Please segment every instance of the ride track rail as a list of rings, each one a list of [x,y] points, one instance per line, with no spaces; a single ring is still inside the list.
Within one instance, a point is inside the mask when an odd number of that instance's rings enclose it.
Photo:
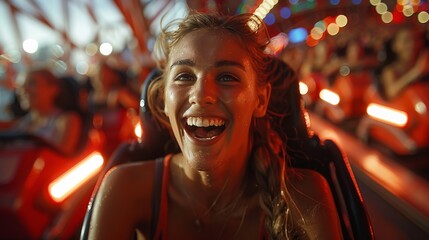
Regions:
[[[425,179],[399,163],[391,157],[367,145],[354,136],[317,115],[310,112],[311,129],[322,139],[330,139],[335,142],[346,155],[349,160],[354,172],[358,178],[375,191],[388,202],[426,232],[429,234],[429,206],[428,202],[429,196],[429,182]]]

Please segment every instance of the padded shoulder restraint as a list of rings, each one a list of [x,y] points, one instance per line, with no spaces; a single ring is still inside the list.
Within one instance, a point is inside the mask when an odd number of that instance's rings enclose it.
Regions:
[[[153,182],[152,205],[152,215],[151,220],[150,235],[150,239],[153,239],[155,232],[156,232],[159,215],[160,209],[160,202],[162,190],[163,175],[164,165],[164,157],[160,157],[155,160],[156,164],[155,171]]]

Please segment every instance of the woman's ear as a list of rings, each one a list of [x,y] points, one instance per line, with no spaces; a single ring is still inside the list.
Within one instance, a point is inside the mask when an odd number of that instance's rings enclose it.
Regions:
[[[261,117],[265,116],[267,108],[269,103],[271,92],[271,84],[267,84],[267,85],[263,87],[259,87],[257,91],[257,101],[258,99],[257,105],[254,112],[254,117]]]

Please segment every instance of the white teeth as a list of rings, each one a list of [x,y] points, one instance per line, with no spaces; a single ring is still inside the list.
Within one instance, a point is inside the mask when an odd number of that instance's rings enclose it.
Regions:
[[[225,121],[221,119],[213,118],[192,117],[191,117],[188,117],[186,123],[190,126],[202,127],[217,126],[223,126],[225,123]]]
[[[202,126],[202,118],[198,118],[197,117],[196,122],[193,123],[197,126]]]
[[[203,124],[203,127],[208,127],[210,122],[208,119],[203,119],[202,123],[203,122],[202,126]]]

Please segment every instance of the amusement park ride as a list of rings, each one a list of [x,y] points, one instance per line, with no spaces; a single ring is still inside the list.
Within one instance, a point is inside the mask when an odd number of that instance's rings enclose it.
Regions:
[[[351,188],[340,190],[338,201],[348,201],[342,208],[352,206],[363,207],[357,215],[351,208],[345,211],[350,219],[343,219],[343,230],[348,232],[352,239],[360,234],[353,232],[360,228],[373,238],[371,224],[366,217],[364,206],[357,198],[362,199],[348,161],[356,172],[368,176],[391,195],[406,205],[408,210],[415,213],[412,218],[429,233],[429,210],[425,202],[429,197],[428,175],[422,177],[403,167],[394,160],[401,156],[421,156],[429,147],[429,85],[427,79],[413,84],[390,102],[380,96],[371,71],[361,71],[339,75],[332,84],[322,75],[315,72],[301,79],[300,90],[311,121],[311,128],[324,144],[319,150],[333,158],[326,160],[344,170],[347,174],[324,169],[333,186],[339,188]],[[61,71],[86,75],[91,73],[91,64],[107,56],[101,53],[89,54],[89,47],[95,44],[97,49],[111,33],[117,41],[122,34],[118,29],[125,28],[127,32],[120,56],[131,56],[138,69],[155,67],[151,57],[151,47],[160,27],[160,20],[177,18],[187,13],[188,8],[203,11],[216,11],[225,14],[252,12],[265,19],[270,36],[283,32],[288,34],[288,48],[313,47],[317,42],[316,35],[301,36],[291,34],[292,30],[303,29],[310,33],[321,19],[328,19],[329,23],[335,23],[335,16],[351,16],[348,22],[359,21],[363,18],[374,18],[376,6],[370,1],[325,1],[317,0],[277,1],[247,0],[239,1],[217,0],[123,0],[89,1],[67,0],[56,4],[60,19],[53,12],[45,1],[32,0],[28,1],[8,0],[0,2],[0,17],[0,35],[4,35],[1,29],[4,15],[16,43],[22,41],[29,36],[24,18],[53,33],[63,46],[64,53],[59,56],[49,54],[50,60],[63,67]],[[138,120],[150,121],[145,114],[135,118],[127,109],[91,115],[85,120],[87,127],[83,130],[81,145],[73,154],[64,154],[42,139],[23,133],[0,133],[0,239],[63,239],[78,238],[90,201],[95,195],[94,188],[106,169],[112,166],[112,157],[116,149],[142,144],[142,135],[152,132],[145,124],[139,125]],[[11,51],[6,41],[0,42],[0,64],[6,62],[21,69],[40,60],[23,50]],[[78,42],[72,32],[89,26],[92,33],[85,44]],[[428,1],[419,1],[421,5],[411,6],[416,15],[429,11]],[[80,69],[81,63],[75,56],[82,53],[87,53],[84,71]],[[123,125],[132,126],[125,138],[117,135]],[[380,143],[390,151],[386,153],[373,147],[372,142]],[[386,8],[395,5],[396,1],[379,1],[378,5],[385,2]],[[84,25],[76,26],[77,18],[88,19]],[[335,177],[344,179],[349,182],[337,185]],[[112,8],[115,15],[115,22],[107,21],[112,16]],[[410,192],[407,184],[413,184],[414,191]],[[341,129],[343,125],[348,125],[347,130]],[[351,219],[356,216],[362,219]]]

